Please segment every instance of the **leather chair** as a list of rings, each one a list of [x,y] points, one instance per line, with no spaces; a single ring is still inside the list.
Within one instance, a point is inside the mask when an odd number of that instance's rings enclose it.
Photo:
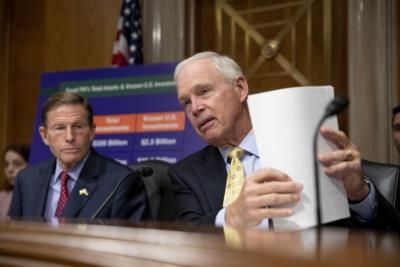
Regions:
[[[145,186],[146,192],[148,197],[153,219],[161,221],[173,221],[175,213],[175,202],[174,195],[172,187],[172,183],[167,172],[170,164],[164,161],[156,160],[150,160],[148,161],[144,161],[132,164],[129,166],[134,170],[139,169],[145,167],[149,167],[153,170],[153,174],[146,177],[142,177]]]
[[[374,184],[381,194],[400,212],[400,166],[392,164],[387,164],[369,161],[367,160],[362,160],[362,167],[364,175],[371,179]]]

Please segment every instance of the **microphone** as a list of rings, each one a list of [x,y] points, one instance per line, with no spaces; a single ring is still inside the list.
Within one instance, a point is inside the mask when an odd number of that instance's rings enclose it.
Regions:
[[[338,114],[347,108],[349,102],[347,98],[342,96],[338,96],[331,100],[326,107],[323,115],[319,121],[315,130],[313,140],[313,149],[314,163],[315,185],[316,206],[317,222],[317,226],[321,225],[322,221],[321,216],[321,199],[320,201],[321,196],[320,187],[319,166],[317,156],[318,158],[318,141],[319,131],[321,126],[326,119],[331,116]]]
[[[146,177],[151,176],[154,172],[152,168],[150,167],[145,166],[134,170],[133,171],[137,176],[142,177]]]
[[[138,178],[140,178],[147,177],[152,175],[154,171],[151,167],[148,167],[144,166],[146,167],[141,167],[137,169],[133,169],[132,172],[120,179],[116,186],[114,188],[104,201],[96,211],[90,218],[91,219],[95,219],[109,202],[110,202],[121,185],[127,178],[132,176],[132,174]]]
[[[323,117],[324,119],[328,118],[328,117],[339,113],[346,109],[349,103],[348,99],[346,97],[338,96],[331,100],[330,102],[327,106],[325,110],[325,113]]]

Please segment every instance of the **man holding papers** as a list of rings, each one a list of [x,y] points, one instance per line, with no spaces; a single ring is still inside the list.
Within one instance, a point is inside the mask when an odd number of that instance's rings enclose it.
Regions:
[[[231,59],[213,52],[202,52],[183,61],[176,67],[175,78],[177,85],[178,100],[182,104],[187,116],[197,133],[209,145],[172,166],[169,172],[174,184],[177,220],[187,222],[211,224],[218,226],[251,227],[267,228],[271,226],[271,219],[291,216],[295,211],[295,207],[303,201],[302,194],[304,184],[280,170],[262,166],[255,138],[247,101],[249,90],[247,82],[239,66]],[[324,128],[320,132],[323,137],[337,146],[336,150],[319,155],[319,160],[325,173],[332,178],[342,180],[350,206],[353,221],[372,226],[387,228],[399,218],[394,209],[363,176],[361,166],[361,157],[359,151],[343,132]],[[275,130],[271,125],[270,130]]]

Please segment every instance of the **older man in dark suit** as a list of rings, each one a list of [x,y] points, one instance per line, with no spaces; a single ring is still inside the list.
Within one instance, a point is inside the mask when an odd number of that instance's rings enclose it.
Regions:
[[[143,182],[127,167],[109,158],[100,155],[90,148],[95,134],[95,127],[92,108],[85,98],[74,93],[60,92],[49,97],[42,109],[42,125],[39,129],[43,142],[48,145],[55,158],[29,167],[18,174],[16,181],[15,190],[10,208],[9,215],[13,217],[34,218],[43,217],[49,220],[56,218],[107,218],[130,219],[135,221],[147,218],[150,214]]]
[[[213,52],[204,52],[195,55],[181,62],[175,70],[178,98],[184,109],[189,120],[200,137],[210,145],[189,156],[170,168],[169,172],[174,184],[177,220],[188,222],[212,224],[216,226],[227,225],[237,227],[268,227],[268,218],[285,217],[293,214],[293,209],[284,204],[300,202],[301,185],[286,174],[278,170],[261,166],[247,104],[249,90],[247,82],[238,64],[231,59]],[[387,200],[376,190],[374,185],[363,177],[360,154],[356,147],[343,132],[322,128],[320,132],[322,136],[337,146],[337,150],[319,156],[319,160],[328,176],[343,180],[354,221],[367,225],[386,228],[390,228],[399,223],[399,216]]]

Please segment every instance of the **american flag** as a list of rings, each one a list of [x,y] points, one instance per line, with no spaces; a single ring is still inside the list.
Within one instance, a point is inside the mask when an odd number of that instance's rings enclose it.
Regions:
[[[138,0],[124,0],[121,8],[120,15],[118,21],[118,30],[116,39],[113,46],[112,65],[115,66],[124,66],[132,64],[138,64],[143,63],[142,46],[142,38],[140,5]]]

